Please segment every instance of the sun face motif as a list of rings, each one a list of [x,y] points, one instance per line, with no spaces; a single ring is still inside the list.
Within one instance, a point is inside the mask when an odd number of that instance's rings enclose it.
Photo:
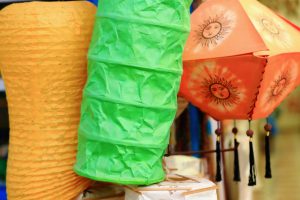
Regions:
[[[239,103],[240,99],[239,96],[239,92],[236,86],[234,85],[232,80],[227,80],[224,78],[218,75],[214,75],[204,79],[203,80],[200,86],[202,95],[210,102],[214,102],[217,106],[220,105],[224,108],[228,110],[232,107]]]
[[[285,69],[284,69],[279,73],[277,75],[271,84],[271,85],[267,93],[268,97],[267,98],[269,103],[276,103],[279,99],[283,99],[284,97],[291,88],[293,86],[293,82],[296,78],[295,74],[292,74],[292,73],[291,69],[287,68]]]
[[[230,97],[230,93],[229,89],[225,86],[221,84],[217,83],[214,83],[210,85],[210,90],[212,94],[213,95],[217,98],[222,100],[225,99],[229,98]]]
[[[290,46],[291,46],[291,41],[289,36],[284,29],[284,28],[281,21],[277,20],[276,21],[269,17],[262,14],[258,15],[257,15],[255,20],[253,21],[255,26],[265,41],[270,44],[279,46],[281,48],[286,48]]]
[[[274,77],[272,81],[270,86],[264,94],[263,101],[261,102],[261,106],[263,110],[267,111],[270,109],[274,109],[288,94],[295,87],[295,83],[294,83],[298,76],[298,72],[297,63],[293,61],[287,61],[286,63],[281,66],[281,68]]]
[[[280,28],[275,24],[271,21],[267,20],[269,19],[262,18],[261,21],[263,27],[271,34],[277,35],[280,34]]]
[[[214,108],[219,111],[223,112],[230,111],[234,110],[239,103],[244,100],[245,89],[241,80],[240,80],[232,73],[228,69],[224,67],[218,66],[213,62],[204,62],[206,63],[201,63],[195,67],[191,80],[188,86],[188,88],[194,96],[198,96],[197,101],[200,103],[205,103],[210,107]]]
[[[220,6],[216,6],[214,7],[213,7],[210,13],[210,16],[203,16],[203,20],[195,31],[194,34],[194,38],[198,43],[199,44],[197,48],[196,49],[202,48],[206,48],[213,49],[224,41],[232,31],[235,25],[236,18],[235,14],[231,11],[226,10],[222,7]],[[213,14],[215,13],[222,13],[220,14]]]
[[[211,39],[217,37],[218,37],[218,36],[222,30],[222,24],[218,22],[213,22],[209,24],[203,29],[202,33],[202,37],[206,39]]]
[[[278,78],[278,79],[274,81],[273,86],[271,93],[271,94],[274,98],[274,96],[279,96],[283,94],[284,92],[284,91],[290,83],[289,79],[290,79],[289,75],[290,76],[288,71],[285,72],[279,77]]]

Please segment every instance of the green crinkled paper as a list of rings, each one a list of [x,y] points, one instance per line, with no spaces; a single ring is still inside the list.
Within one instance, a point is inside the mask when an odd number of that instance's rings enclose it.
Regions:
[[[146,185],[158,182],[164,179],[164,172],[162,166],[162,159],[169,140],[169,130],[175,116],[177,107],[177,97],[182,71],[182,53],[189,31],[189,12],[190,0],[100,0],[97,15],[93,36],[88,55],[88,80],[84,90],[79,131],[77,162],[74,170],[80,175],[96,180],[126,184]]]

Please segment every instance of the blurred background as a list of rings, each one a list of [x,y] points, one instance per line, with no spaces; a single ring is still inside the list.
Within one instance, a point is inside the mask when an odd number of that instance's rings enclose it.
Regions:
[[[233,173],[233,154],[229,153],[223,154],[224,176],[224,182],[219,184],[220,190],[219,198],[230,200],[300,200],[300,195],[298,191],[300,187],[300,102],[300,87],[290,95],[272,115],[273,130],[271,140],[271,158],[273,178],[269,180],[264,179],[264,133],[263,128],[265,121],[255,121],[254,125],[257,133],[255,137],[255,150],[258,185],[254,187],[248,187],[248,147],[248,137],[244,134],[247,128],[247,122],[238,120],[237,124],[240,130],[239,141],[241,143],[239,151],[240,155],[241,179],[241,183],[236,183],[232,181]],[[177,117],[171,132],[170,150],[176,151],[205,150],[215,148],[213,142],[215,137],[213,133],[217,123],[183,99],[179,99],[179,109]],[[5,190],[5,175],[9,136],[8,112],[4,84],[0,74],[0,199],[4,199],[1,195],[3,190]],[[261,2],[300,26],[300,0],[261,0]],[[214,179],[214,163],[215,155],[203,155],[194,155],[202,160],[202,168],[203,176]],[[231,129],[233,125],[232,121],[223,122],[225,129],[225,137],[223,141],[223,148],[233,148]],[[195,0],[192,7],[194,8],[201,4],[201,0]],[[6,4],[0,4],[0,8]],[[195,136],[193,132],[200,134]]]

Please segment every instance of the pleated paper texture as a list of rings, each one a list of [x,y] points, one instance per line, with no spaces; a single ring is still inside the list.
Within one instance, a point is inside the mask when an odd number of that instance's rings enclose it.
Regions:
[[[10,138],[7,177],[7,185],[8,199],[13,200],[72,200],[90,184],[90,180],[77,176],[72,169],[75,161],[77,146],[77,131],[80,115],[80,107],[83,86],[86,80],[86,57],[91,35],[96,8],[90,3],[82,1],[72,2],[37,2],[13,4],[0,11],[0,64],[7,92],[10,124]]]
[[[79,146],[75,171],[79,174],[96,180],[127,184],[150,184],[164,180],[164,172],[162,166],[162,158],[169,141],[169,131],[177,110],[177,97],[182,71],[182,53],[189,31],[189,12],[190,0],[175,0],[169,1],[161,0],[151,1],[121,0],[100,0],[99,4],[92,42],[89,51],[88,80],[84,90],[79,131]]]

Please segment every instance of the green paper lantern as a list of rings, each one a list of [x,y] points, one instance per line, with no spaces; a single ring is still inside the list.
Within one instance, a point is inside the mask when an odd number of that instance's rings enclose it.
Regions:
[[[97,15],[93,36],[88,55],[88,80],[84,89],[79,132],[79,141],[77,159],[75,170],[78,174],[95,180],[127,184],[146,185],[162,181],[165,176],[162,166],[162,158],[169,141],[169,130],[175,116],[177,108],[177,97],[182,71],[182,54],[189,31],[189,7],[192,0],[100,0]]]

